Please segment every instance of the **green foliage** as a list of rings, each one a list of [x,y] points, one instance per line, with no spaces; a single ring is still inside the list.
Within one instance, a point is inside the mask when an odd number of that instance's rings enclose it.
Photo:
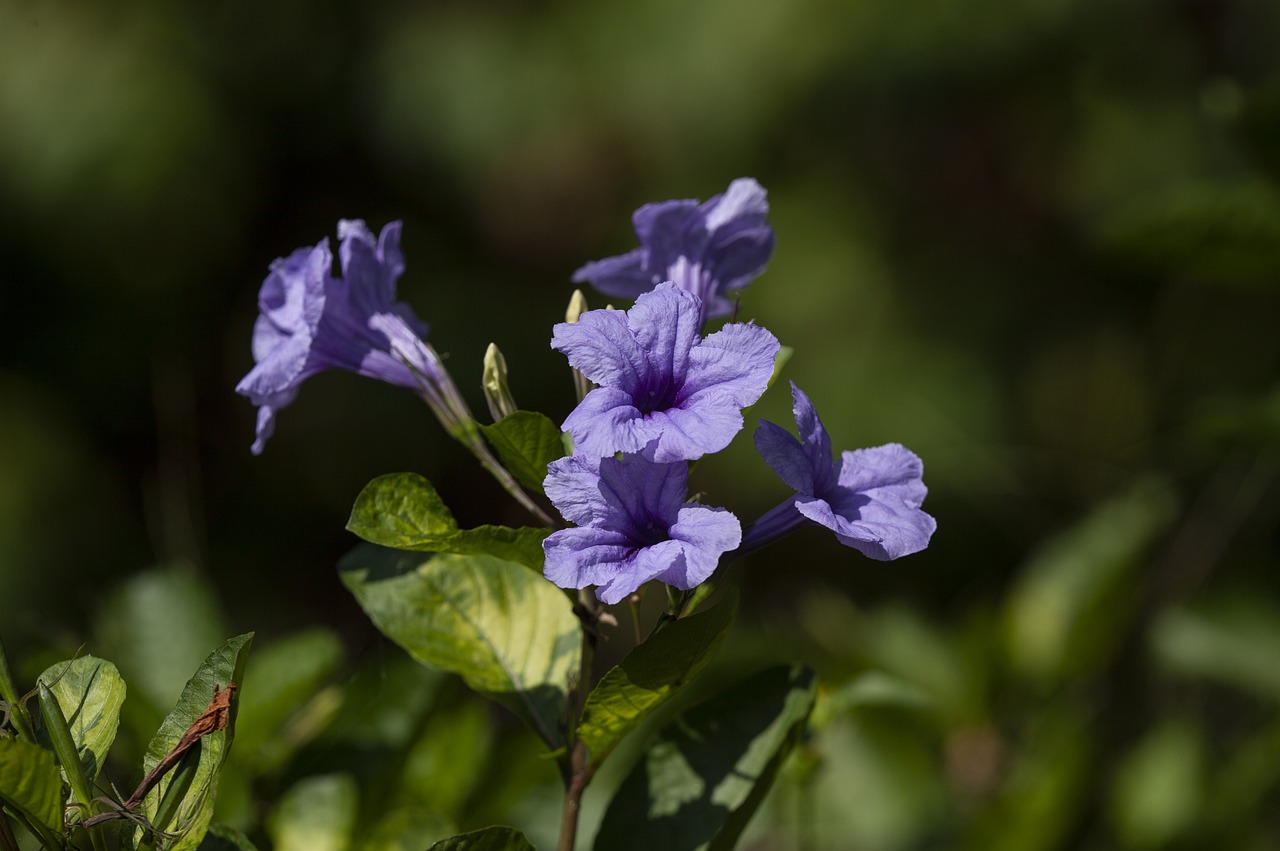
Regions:
[[[663,729],[622,784],[610,805],[594,844],[601,851],[662,848],[680,851],[731,849],[770,788],[784,759],[799,740],[814,704],[817,686],[813,672],[803,667],[779,667],[766,670],[690,710]]]
[[[712,609],[673,622],[633,649],[619,665],[608,671],[588,695],[577,731],[578,738],[588,747],[591,767],[598,767],[628,732],[701,672],[715,656],[733,623],[737,610],[737,597],[733,595]]]
[[[52,751],[28,742],[0,737],[0,801],[20,813],[37,827],[59,836],[62,832],[63,792],[61,776]]]
[[[536,851],[520,831],[511,828],[494,826],[452,837],[433,844],[428,851]]]
[[[210,826],[196,851],[257,851],[256,846],[241,832],[231,827],[214,822]]]
[[[347,525],[348,529],[371,543],[402,550],[447,553],[463,555],[482,554],[518,562],[540,570],[543,562],[542,542],[550,530],[486,525],[466,530],[459,529],[451,513],[428,481],[417,474],[403,473],[380,476],[368,484],[358,496]]]
[[[267,826],[275,851],[347,851],[351,846],[359,801],[358,789],[353,778],[343,773],[309,777],[292,786],[280,799],[267,820]]]
[[[148,746],[143,763],[144,771],[149,771],[171,751],[191,725],[208,707],[215,694],[215,688],[226,689],[243,682],[246,662],[254,634],[248,633],[231,639],[212,651],[188,681],[174,708],[164,720]],[[218,776],[233,740],[238,704],[233,694],[227,728],[200,738],[197,767],[188,790],[179,802],[175,816],[167,829],[180,837],[166,851],[187,851],[198,847],[212,818]],[[143,801],[142,812],[153,822],[169,784],[177,781],[170,777],[162,780]]]
[[[282,764],[301,743],[295,736],[282,735],[285,725],[334,673],[341,662],[343,654],[341,642],[333,632],[321,627],[296,633],[275,641],[251,655],[244,676],[251,687],[240,696],[239,727],[235,759],[257,771],[269,770]]]
[[[561,743],[560,722],[563,716],[568,685],[579,661],[581,638],[577,619],[565,594],[522,565],[488,556],[443,554],[426,557],[363,545],[346,556],[339,566],[341,577],[379,629],[424,664],[459,674],[470,687],[518,713],[552,749]]]
[[[45,684],[57,701],[71,733],[85,776],[90,784],[96,781],[116,736],[121,708],[126,695],[126,686],[113,663],[91,656],[83,656],[51,666],[40,675],[39,682]]]
[[[492,425],[480,425],[484,436],[497,451],[502,462],[522,485],[540,494],[548,463],[566,455],[561,431],[550,418],[540,413],[520,410],[509,415]]]

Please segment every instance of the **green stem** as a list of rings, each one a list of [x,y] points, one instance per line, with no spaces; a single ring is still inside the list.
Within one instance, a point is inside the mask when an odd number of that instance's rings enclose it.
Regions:
[[[91,788],[75,743],[60,704],[50,688],[44,682],[38,682],[38,702],[45,729],[57,758],[71,786],[74,796],[87,810],[89,817],[93,815]],[[106,844],[99,825],[86,828],[95,851],[106,851]]]
[[[14,685],[2,638],[0,636],[0,696],[10,707],[10,717],[15,728],[21,737],[27,741],[33,743],[37,742],[25,704]]]
[[[535,503],[514,478],[490,451],[488,445],[475,427],[475,423],[471,420],[454,436],[470,450],[480,463],[517,502],[534,516],[538,521],[547,526],[554,526],[558,525],[546,512]]]
[[[577,738],[577,729],[591,685],[591,675],[598,635],[597,627],[601,606],[592,591],[579,590],[579,604],[576,608],[582,621],[583,640],[577,681],[570,697],[572,704],[567,733],[567,758],[562,764],[562,773],[566,788],[563,806],[558,851],[574,851],[582,796],[593,775],[588,759],[589,755],[585,744]]]
[[[154,848],[156,835],[166,829],[172,820],[193,784],[199,764],[202,748],[198,742],[187,751],[174,769],[170,780],[157,807],[156,814],[152,822],[153,831],[148,832],[138,847],[138,851],[150,851]]]

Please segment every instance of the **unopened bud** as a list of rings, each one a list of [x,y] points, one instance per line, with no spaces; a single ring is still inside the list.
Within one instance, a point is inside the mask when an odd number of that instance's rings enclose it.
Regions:
[[[482,386],[489,409],[495,423],[519,409],[510,391],[506,361],[496,344],[490,343],[484,356]]]
[[[575,289],[566,312],[566,323],[576,323],[582,314],[589,309],[584,295],[580,289]],[[578,369],[572,369],[576,398],[580,403],[592,388],[592,384]]]
[[[575,289],[571,297],[565,316],[566,322],[571,323],[576,323],[581,315],[589,309],[585,296],[580,289]]]

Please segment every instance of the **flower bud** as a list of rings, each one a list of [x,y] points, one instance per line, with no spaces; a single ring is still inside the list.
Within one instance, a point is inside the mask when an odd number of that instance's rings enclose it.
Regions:
[[[497,422],[518,410],[509,388],[507,366],[505,358],[495,344],[490,343],[484,356],[482,386],[493,421]]]
[[[584,295],[580,289],[575,289],[566,312],[566,323],[577,323],[581,314],[589,309]],[[579,370],[572,369],[575,391],[577,400],[581,402],[590,391],[593,385]]]

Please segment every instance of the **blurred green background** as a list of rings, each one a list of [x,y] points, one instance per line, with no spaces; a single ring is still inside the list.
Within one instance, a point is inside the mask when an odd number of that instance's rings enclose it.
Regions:
[[[473,756],[452,759],[477,766],[432,817],[462,828],[535,818],[546,777],[522,785],[488,761],[509,721],[455,695],[440,706],[424,674],[408,674],[340,585],[333,564],[355,541],[342,527],[356,493],[374,475],[408,469],[430,477],[463,524],[525,521],[411,394],[341,373],[309,379],[260,459],[249,454],[255,412],[232,388],[248,368],[257,289],[272,259],[334,232],[339,217],[403,221],[408,270],[400,285],[477,412],[481,355],[491,340],[505,350],[520,405],[562,418],[574,401],[563,358],[547,347],[579,264],[633,248],[630,211],[646,201],[709,196],[747,174],[769,189],[778,248],[768,271],[745,292],[741,309],[797,350],[783,374],[809,392],[840,449],[901,441],[923,457],[938,533],[928,551],[893,564],[870,563],[815,529],[733,567],[745,607],[722,665],[724,676],[794,657],[815,662],[827,688],[812,738],[756,823],[749,847],[835,849],[1271,848],[1280,845],[1280,573],[1277,569],[1280,455],[1280,4],[1242,0],[749,0],[498,2],[95,3],[0,0],[0,631],[21,670],[34,673],[85,644],[161,705],[216,642],[244,629],[320,661],[295,701],[318,688],[344,708],[319,716],[332,741],[307,757],[246,751],[245,777],[222,817],[259,826],[283,789],[300,776],[346,796],[343,754],[403,751],[430,711],[475,734]],[[748,430],[728,452],[700,463],[692,486],[749,521],[786,494],[752,450]],[[412,676],[400,719],[361,733],[353,695]],[[790,425],[788,395],[779,385],[750,414]]]

